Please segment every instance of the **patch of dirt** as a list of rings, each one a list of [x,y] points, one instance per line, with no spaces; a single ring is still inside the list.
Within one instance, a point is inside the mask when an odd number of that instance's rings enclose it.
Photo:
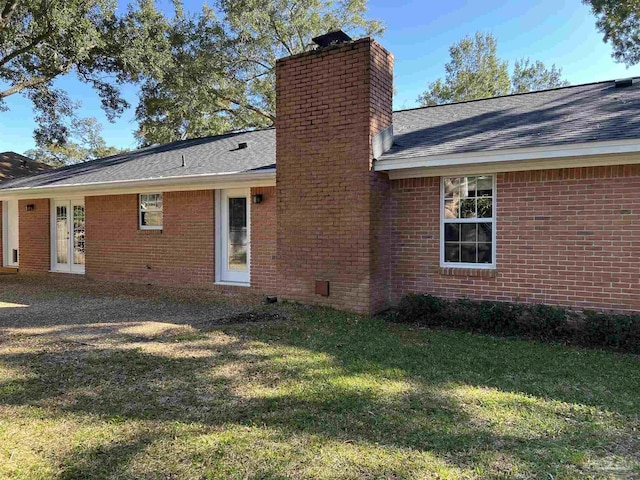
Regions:
[[[155,322],[163,324],[204,325],[265,321],[278,318],[271,314],[265,317],[262,311],[261,301],[264,296],[248,292],[229,292],[203,288],[178,288],[123,283],[99,282],[88,279],[70,277],[13,275],[0,277],[0,330],[7,328],[36,328],[61,327],[65,330],[77,330],[85,325],[108,324],[129,324]]]
[[[259,323],[276,321],[286,319],[285,315],[279,312],[273,311],[254,310],[240,313],[221,318],[216,320],[215,324],[225,324],[248,323]]]

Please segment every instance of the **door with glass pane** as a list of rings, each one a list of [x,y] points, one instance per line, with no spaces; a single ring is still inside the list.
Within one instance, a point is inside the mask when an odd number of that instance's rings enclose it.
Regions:
[[[3,258],[4,266],[9,267],[18,267],[19,231],[19,209],[17,200],[10,200],[2,202],[3,244],[4,253]]]
[[[250,283],[250,227],[249,223],[250,195],[249,190],[222,190],[221,195],[221,227],[220,231],[221,237],[219,258],[221,262],[220,279],[227,282]]]
[[[83,200],[74,200],[70,201],[55,201],[55,207],[53,213],[53,226],[54,234],[52,235],[53,269],[57,271],[75,273],[84,273],[85,267],[85,209]]]

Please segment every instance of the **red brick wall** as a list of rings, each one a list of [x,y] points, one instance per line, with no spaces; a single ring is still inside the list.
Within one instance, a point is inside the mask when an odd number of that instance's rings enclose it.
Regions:
[[[392,181],[391,193],[392,225],[391,231],[392,297],[395,302],[406,293],[427,293],[447,297],[462,297],[502,301],[539,302],[574,307],[579,309],[640,310],[640,170],[640,165],[549,170],[498,174],[496,195],[497,211],[497,270],[494,277],[444,274],[439,268],[440,178],[423,178]]]
[[[276,208],[275,187],[251,188],[251,195],[262,194],[263,199],[261,204],[251,204],[251,287],[257,291],[273,294],[277,294],[278,290],[276,275]]]
[[[388,242],[383,220],[388,182],[385,175],[371,172],[371,138],[391,123],[392,71],[393,57],[371,39],[363,39],[335,49],[314,51],[277,61],[276,89],[277,107],[276,135],[277,141],[277,271],[280,295],[306,302],[324,304],[367,313],[382,308],[387,303],[388,265],[381,252]],[[323,297],[315,294],[315,280],[330,281],[330,297]]]
[[[138,226],[138,195],[127,195],[85,197],[86,215],[86,276],[102,280],[119,280],[176,285],[197,285],[212,284],[214,280],[214,191],[209,191],[167,192],[163,193],[163,231],[140,230]]]
[[[3,225],[3,208],[4,206],[2,201],[0,201],[0,266],[1,268],[4,264],[4,260],[3,256],[4,252],[4,246]]]
[[[18,204],[19,212],[19,244],[20,248],[19,257],[19,269],[20,273],[38,272],[45,272],[49,271],[51,266],[50,247],[50,203],[49,199],[37,199],[33,200],[20,200]],[[34,209],[30,211],[25,210],[28,204],[34,205]]]
[[[215,234],[215,191],[163,192],[163,231],[139,230],[138,225],[138,195],[86,196],[86,276],[100,280],[140,282],[159,284],[213,286],[215,278],[215,258],[214,254]],[[263,193],[264,202],[258,205],[251,205],[251,289],[260,292],[273,293],[275,284],[275,187],[252,189],[252,193]]]

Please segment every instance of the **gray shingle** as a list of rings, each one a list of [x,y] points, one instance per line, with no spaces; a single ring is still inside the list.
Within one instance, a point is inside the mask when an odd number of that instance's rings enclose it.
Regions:
[[[3,183],[0,189],[32,187],[48,187],[109,182],[114,181],[156,179],[180,176],[245,172],[267,168],[275,164],[275,129],[265,129],[255,131],[180,141],[158,146],[153,146],[119,155],[93,160],[44,173]],[[247,142],[247,148],[239,149],[237,144]],[[185,167],[182,167],[182,154],[185,158]]]
[[[13,152],[4,152],[0,154],[0,183],[7,182],[12,179],[18,178],[50,170],[53,168],[51,167],[20,154]]]
[[[481,151],[589,142],[640,138],[640,87],[638,83],[626,88],[615,88],[614,81],[610,81],[531,93],[394,112],[394,145],[380,160]]]

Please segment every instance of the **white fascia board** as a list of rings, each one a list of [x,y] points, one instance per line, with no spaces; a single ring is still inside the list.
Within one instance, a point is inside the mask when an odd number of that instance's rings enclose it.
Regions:
[[[392,170],[388,172],[390,180],[412,178],[457,175],[490,174],[523,171],[589,167],[608,166],[640,164],[640,153],[629,153],[631,154],[599,155],[561,158],[541,159],[470,164],[461,164],[448,166],[415,168]]]
[[[393,159],[386,160],[382,159],[376,162],[374,167],[375,171],[383,171],[390,172],[399,170],[418,169],[422,170],[449,167],[455,167],[476,165],[497,164],[505,162],[521,162],[535,160],[535,161],[555,159],[556,166],[551,168],[565,168],[564,162],[558,159],[576,157],[583,157],[636,153],[640,152],[640,140],[625,140],[549,146],[474,152]]]
[[[276,179],[275,168],[251,172],[236,172],[217,174],[203,174],[155,179],[142,179],[70,185],[28,187],[0,190],[0,200],[6,200],[15,198],[28,199],[82,196],[115,195],[138,193],[180,191],[207,190],[225,188],[275,186]]]

